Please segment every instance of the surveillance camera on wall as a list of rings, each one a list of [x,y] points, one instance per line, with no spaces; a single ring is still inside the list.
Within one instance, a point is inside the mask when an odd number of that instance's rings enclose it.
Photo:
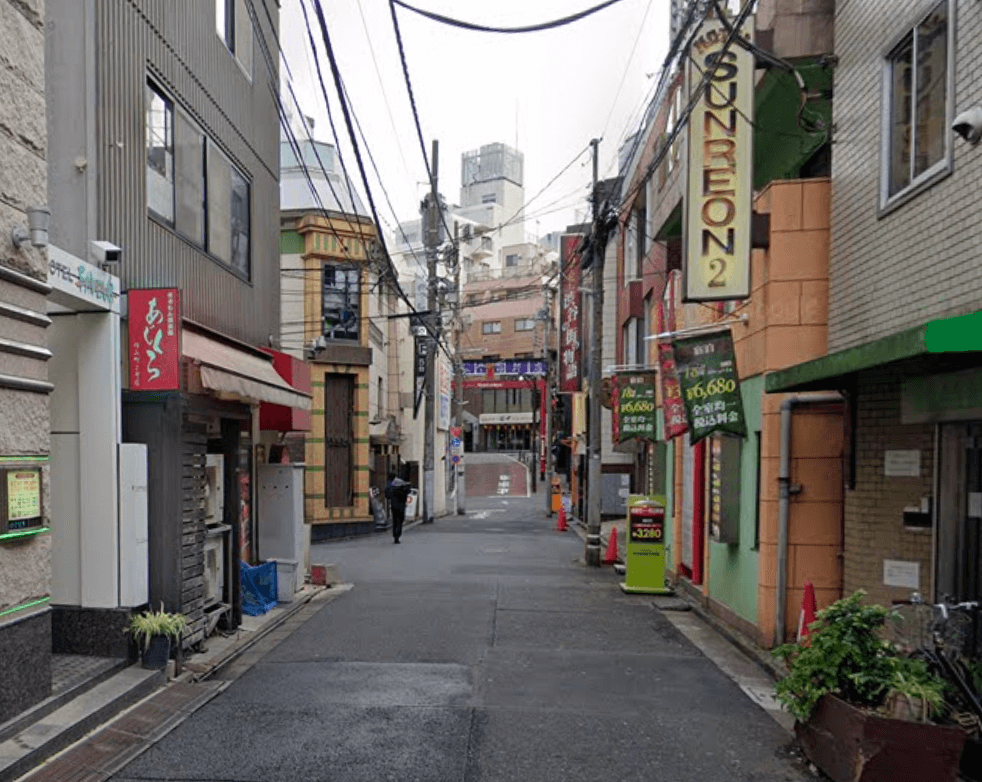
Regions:
[[[982,138],[982,107],[976,106],[959,114],[955,119],[952,125],[952,130],[965,140],[973,144],[977,144]]]
[[[121,261],[123,252],[121,248],[107,241],[98,240],[90,242],[91,253],[96,262],[101,265],[118,265]]]

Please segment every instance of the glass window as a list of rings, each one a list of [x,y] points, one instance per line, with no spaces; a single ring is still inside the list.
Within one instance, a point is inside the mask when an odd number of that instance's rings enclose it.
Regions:
[[[356,267],[325,264],[323,268],[322,299],[322,307],[323,335],[329,339],[358,341],[360,336],[360,269]]]
[[[175,227],[184,236],[200,246],[204,247],[206,206],[205,201],[205,136],[198,128],[182,111],[178,110],[175,117],[176,199],[176,214]]]
[[[886,147],[886,200],[946,168],[949,137],[947,120],[951,88],[948,77],[950,37],[949,0],[941,0],[898,44],[887,58],[887,121],[888,135]]]
[[[208,253],[248,277],[250,273],[250,247],[251,225],[250,184],[240,170],[234,166],[215,144],[209,141],[207,145],[207,207],[206,212]]]
[[[514,267],[518,266],[519,260],[518,254],[507,254],[505,260],[505,265],[508,267]]]
[[[173,103],[168,99],[152,84],[147,84],[146,91],[147,208],[173,226],[175,207],[174,128]]]
[[[216,32],[228,49],[234,56],[248,77],[252,78],[253,54],[253,40],[254,36],[252,22],[246,4],[247,0],[216,0]]]
[[[534,330],[535,324],[533,319],[527,318],[519,318],[515,320],[515,331],[530,331]]]
[[[487,321],[482,324],[482,333],[486,335],[489,334],[501,334],[501,321]]]

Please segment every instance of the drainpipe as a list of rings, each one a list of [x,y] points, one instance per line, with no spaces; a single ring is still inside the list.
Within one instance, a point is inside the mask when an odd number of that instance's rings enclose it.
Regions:
[[[780,405],[780,456],[778,482],[779,488],[776,589],[776,615],[775,638],[777,646],[785,641],[784,631],[786,619],[787,559],[788,551],[790,495],[801,490],[797,486],[793,491],[790,482],[791,420],[793,409],[799,404],[826,404],[843,402],[842,396],[836,392],[803,396],[795,395],[787,397]]]

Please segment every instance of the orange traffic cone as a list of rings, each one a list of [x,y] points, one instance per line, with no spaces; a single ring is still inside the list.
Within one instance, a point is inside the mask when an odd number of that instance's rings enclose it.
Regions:
[[[805,583],[802,605],[799,620],[797,639],[799,643],[810,634],[808,625],[815,621],[817,608],[814,588],[812,583]]]
[[[612,527],[608,544],[603,560],[603,564],[608,565],[614,564],[618,558],[618,544],[617,546],[618,531],[616,527]]]
[[[565,506],[561,502],[559,509],[556,530],[562,532],[567,530],[567,523],[565,510]]]

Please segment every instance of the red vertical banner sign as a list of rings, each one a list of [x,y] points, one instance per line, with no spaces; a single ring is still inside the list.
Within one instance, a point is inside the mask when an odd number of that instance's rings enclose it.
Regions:
[[[581,315],[580,311],[581,261],[578,250],[582,237],[577,234],[566,234],[561,237],[560,282],[560,304],[559,389],[560,393],[574,393],[581,391]]]
[[[684,403],[677,374],[673,348],[671,342],[659,342],[658,347],[659,369],[661,384],[664,437],[667,441],[686,432],[688,428]]]
[[[180,361],[181,353],[179,291],[175,288],[162,289],[132,289],[128,294],[129,389],[147,391],[180,390]]]
[[[693,493],[692,540],[692,573],[691,580],[693,584],[699,585],[703,583],[706,506],[705,501],[706,473],[706,445],[705,440],[693,445],[693,484],[691,488]]]

